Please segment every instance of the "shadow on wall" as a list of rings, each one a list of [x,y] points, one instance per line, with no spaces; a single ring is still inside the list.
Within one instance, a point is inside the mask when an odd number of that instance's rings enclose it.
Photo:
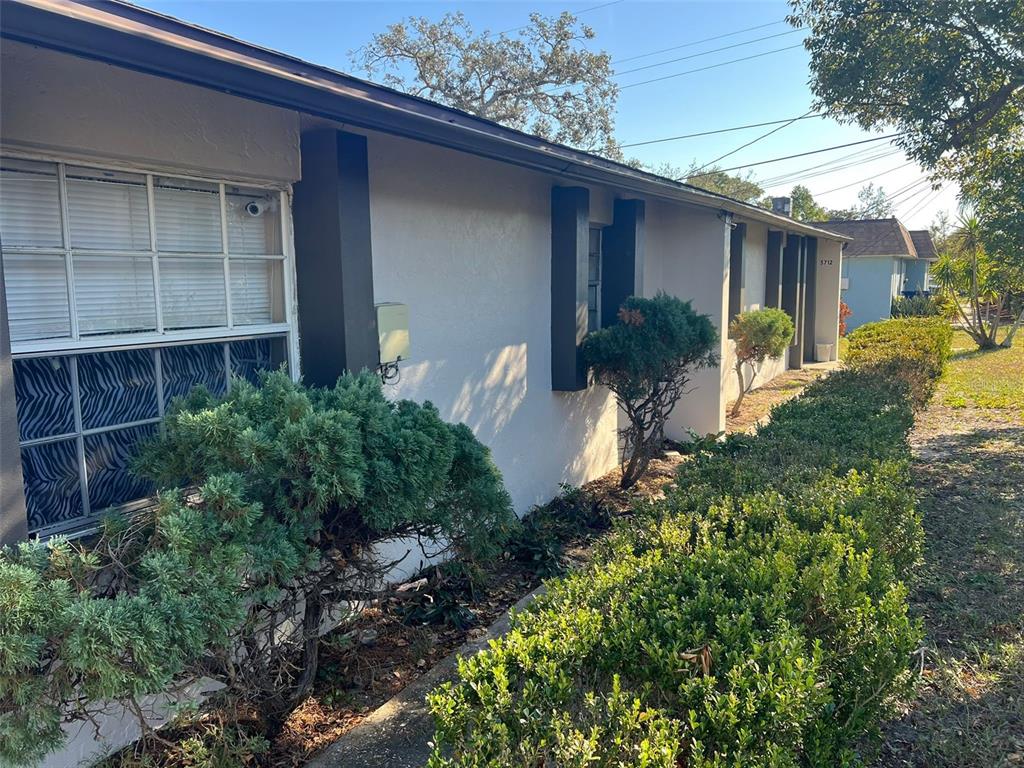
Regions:
[[[486,354],[484,364],[484,374],[480,377],[466,377],[450,411],[450,420],[466,423],[481,441],[490,445],[511,420],[525,399],[527,391],[527,344],[522,343],[503,347]]]
[[[456,376],[456,362],[442,359],[403,364],[400,384],[387,388],[390,397],[432,401],[446,420],[465,423],[483,443],[489,446],[520,515],[533,505],[547,502],[557,493],[560,482],[578,485],[602,475],[618,464],[616,405],[613,396],[603,387],[592,387],[578,393],[551,392],[546,354],[540,366],[534,358],[535,370],[530,373],[528,343],[518,342],[491,349],[464,376]],[[458,368],[465,371],[465,361],[459,361]]]

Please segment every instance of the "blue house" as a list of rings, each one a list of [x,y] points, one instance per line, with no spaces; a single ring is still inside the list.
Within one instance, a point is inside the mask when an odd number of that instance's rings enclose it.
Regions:
[[[853,312],[846,325],[850,331],[866,323],[890,317],[892,299],[902,295],[930,294],[930,266],[938,257],[930,233],[926,230],[908,231],[896,217],[887,219],[841,220],[829,221],[825,226],[830,230],[850,236],[853,240],[844,251],[842,264],[841,297]]]

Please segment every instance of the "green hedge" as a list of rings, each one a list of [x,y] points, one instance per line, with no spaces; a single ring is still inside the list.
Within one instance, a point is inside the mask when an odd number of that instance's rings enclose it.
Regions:
[[[940,317],[905,317],[865,324],[850,334],[845,362],[849,367],[872,369],[877,375],[899,378],[905,381],[910,388],[912,405],[916,408],[923,407],[929,400],[951,354],[952,328],[948,321]]]
[[[908,694],[913,683],[912,656],[921,639],[920,627],[908,617],[904,579],[918,559],[923,535],[909,484],[907,434],[913,422],[908,382],[866,370],[839,371],[774,411],[772,421],[755,436],[730,438],[719,448],[682,465],[665,499],[645,506],[614,534],[587,570],[550,583],[549,591],[513,620],[513,630],[489,650],[460,662],[460,681],[443,686],[428,697],[438,726],[430,766],[653,766],[703,768],[734,766],[829,766],[857,764],[856,743],[875,729],[895,697]]]

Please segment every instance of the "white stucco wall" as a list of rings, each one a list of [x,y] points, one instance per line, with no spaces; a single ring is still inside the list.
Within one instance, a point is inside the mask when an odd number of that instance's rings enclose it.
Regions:
[[[842,252],[841,243],[819,239],[817,254],[815,302],[815,327],[813,331],[816,344],[828,344],[832,346],[829,360],[838,360],[838,315],[842,266]]]
[[[402,381],[388,390],[392,396],[433,401],[445,419],[464,422],[490,447],[519,513],[556,495],[561,482],[580,484],[609,471],[617,462],[616,405],[607,391],[596,387],[580,393],[552,392],[550,365],[550,191],[553,181],[545,175],[436,147],[378,134],[369,134],[369,158],[375,300],[408,304],[412,359],[401,365]],[[603,224],[610,213],[610,196],[593,195],[595,214]]]
[[[157,170],[170,170],[242,180],[250,179],[291,182],[299,178],[299,114],[201,88],[4,39],[0,52],[0,140],[6,146],[28,151],[43,150],[71,158],[113,160]]]
[[[765,283],[767,263],[767,242],[768,228],[765,224],[750,222],[747,227],[744,243],[744,296],[743,311],[750,311],[764,308],[765,302]]]
[[[715,210],[688,208],[655,201],[647,206],[645,291],[651,295],[658,290],[691,301],[695,310],[710,315],[720,333],[719,354],[724,356],[725,342],[725,322],[728,309],[728,278],[729,244],[728,227]],[[676,406],[667,429],[667,437],[677,440],[688,440],[687,428],[699,434],[716,433],[724,429],[723,370],[722,366],[697,372],[690,383],[691,391]]]

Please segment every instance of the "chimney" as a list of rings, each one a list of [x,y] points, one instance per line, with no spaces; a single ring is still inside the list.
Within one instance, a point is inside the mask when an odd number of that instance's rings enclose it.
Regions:
[[[782,197],[771,197],[772,209],[774,213],[790,216],[792,215],[792,199],[786,195]]]

